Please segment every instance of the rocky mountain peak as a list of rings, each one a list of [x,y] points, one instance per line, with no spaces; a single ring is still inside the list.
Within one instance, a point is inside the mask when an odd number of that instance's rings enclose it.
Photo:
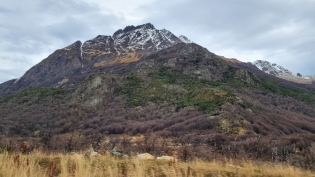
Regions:
[[[185,37],[179,38],[169,31],[165,29],[159,30],[154,27],[150,22],[145,24],[136,26],[131,25],[117,31],[111,36],[98,36],[95,38],[84,43],[83,48],[83,58],[89,59],[98,58],[104,55],[113,54],[119,56],[125,56],[131,53],[142,53],[147,54],[158,51],[182,42],[187,43],[191,41]]]
[[[122,31],[122,32],[126,32],[134,30],[136,27],[132,25],[128,26],[126,26]]]
[[[139,27],[140,25],[142,29],[155,29],[155,27],[150,23],[145,23],[147,24],[139,25]]]
[[[70,45],[62,49],[67,50],[68,50],[80,48],[80,47],[82,44],[82,42],[78,40],[79,41],[77,41]]]
[[[153,29],[154,31],[155,27],[150,23],[146,23],[146,24],[135,26],[134,25],[126,26],[124,29],[120,29],[116,31],[113,35],[113,37],[115,37],[120,34],[122,33],[126,33],[137,29],[142,29],[144,30]]]

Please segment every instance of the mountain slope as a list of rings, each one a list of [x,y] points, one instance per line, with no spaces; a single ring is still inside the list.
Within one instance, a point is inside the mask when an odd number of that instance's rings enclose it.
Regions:
[[[231,66],[219,57],[209,52],[205,49],[195,44],[187,44],[181,43],[151,54],[135,62],[99,67],[99,74],[91,74],[85,81],[70,89],[35,88],[2,98],[0,112],[9,122],[4,121],[1,131],[9,131],[11,135],[18,133],[10,121],[19,122],[21,127],[17,129],[27,131],[20,135],[29,136],[36,131],[53,131],[59,134],[80,128],[84,132],[88,130],[87,125],[93,119],[98,128],[93,129],[103,132],[114,133],[133,131],[127,127],[139,127],[132,132],[136,134],[154,130],[163,132],[167,130],[177,134],[184,133],[188,130],[201,133],[199,127],[203,126],[201,122],[184,128],[180,121],[204,121],[213,116],[204,132],[236,134],[242,135],[244,132],[268,135],[272,134],[315,133],[315,129],[311,127],[315,113],[313,108],[315,104],[314,91],[304,90],[297,88],[288,87],[269,78],[262,77],[249,71]],[[43,127],[39,124],[31,129],[29,128],[35,120],[42,122],[56,122]],[[162,126],[157,129],[148,128],[136,131],[141,126],[154,124]],[[178,128],[166,126],[167,122],[172,120]],[[117,118],[122,124],[111,125]],[[114,126],[126,127],[122,130],[115,130]],[[174,117],[180,115],[181,118],[177,121]],[[289,119],[295,114],[296,119]],[[194,116],[183,116],[187,113]],[[272,120],[278,120],[274,124]],[[279,127],[285,125],[285,129]]]

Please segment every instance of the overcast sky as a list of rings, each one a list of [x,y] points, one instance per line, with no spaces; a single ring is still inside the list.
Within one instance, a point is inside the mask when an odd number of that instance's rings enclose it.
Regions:
[[[105,35],[111,35],[117,30],[129,25],[138,25],[150,22],[158,29],[166,28],[178,36],[184,35],[196,43],[219,55],[240,60],[244,62],[259,60],[265,60],[279,64],[292,71],[307,75],[315,75],[315,0],[224,0],[220,1],[216,0],[105,0],[1,0],[0,9],[0,83],[15,78],[21,77],[28,69],[42,60],[56,50],[69,45],[78,40],[85,41],[93,38],[100,34]]]

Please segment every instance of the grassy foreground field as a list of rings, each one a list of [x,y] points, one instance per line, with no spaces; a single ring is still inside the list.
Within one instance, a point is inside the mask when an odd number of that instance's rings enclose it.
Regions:
[[[0,177],[56,177],[54,176],[63,177],[123,177],[127,176],[136,177],[152,177],[156,176],[161,177],[174,177],[178,176],[183,177],[221,177],[225,176],[230,177],[248,177],[252,176],[277,177],[296,177],[301,176],[306,177],[311,176],[315,176],[315,173],[290,166],[286,166],[267,164],[263,164],[255,165],[250,162],[240,162],[236,163],[231,161],[225,162],[206,162],[197,160],[197,161],[187,163],[170,161],[146,160],[142,160],[134,158],[124,159],[108,156],[107,155],[98,157],[88,158],[81,154],[53,154],[49,155],[40,153],[33,153],[28,155],[16,154],[0,154]]]

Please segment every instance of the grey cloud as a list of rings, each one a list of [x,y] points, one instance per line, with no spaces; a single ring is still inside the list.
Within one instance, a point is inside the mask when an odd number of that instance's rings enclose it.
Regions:
[[[124,22],[124,18],[109,14],[105,14],[102,9],[92,4],[86,3],[82,1],[70,0],[65,1],[59,0],[48,0],[43,1],[39,0],[27,1],[20,1],[14,0],[2,2],[0,9],[0,17],[1,21],[0,28],[0,61],[8,60],[8,59],[17,64],[22,64],[26,68],[10,71],[1,71],[0,83],[9,79],[21,77],[23,73],[34,65],[34,56],[42,56],[44,53],[48,55],[56,50],[67,46],[78,40],[84,41],[95,37],[100,34],[111,34],[114,30],[114,25],[116,25]],[[44,58],[37,59],[37,62]],[[16,56],[24,56],[23,58]]]
[[[269,0],[264,1],[232,0],[219,1],[213,0],[200,0],[198,1],[188,0],[172,3],[162,3],[159,1],[147,7],[139,9],[148,12],[154,12],[147,16],[145,20],[166,28],[177,34],[183,34],[195,42],[201,41],[200,44],[215,52],[231,49],[243,53],[254,51],[258,51],[262,54],[264,59],[277,63],[294,71],[301,70],[300,72],[311,71],[310,66],[315,66],[315,51],[311,49],[315,44],[315,31],[313,30],[315,27],[315,1],[309,0],[295,0],[287,1],[281,0],[277,1]],[[280,56],[279,51],[285,52]],[[303,54],[303,59],[299,58]],[[231,58],[236,56],[227,56]],[[313,70],[311,74],[315,74]],[[279,56],[278,59],[275,55]],[[237,59],[242,60],[242,58]]]
[[[185,27],[187,31],[196,30],[196,35],[199,35],[203,33],[207,33],[216,36],[221,36],[232,43],[236,40],[239,40],[238,43],[245,40],[249,41],[258,38],[271,31],[285,25],[291,21],[313,21],[312,16],[307,19],[302,18],[307,13],[315,15],[315,11],[311,11],[305,12],[305,9],[300,10],[295,7],[300,6],[306,6],[300,1],[294,1],[297,2],[289,6],[283,1],[249,1],[241,0],[237,1],[233,0],[220,1],[208,0],[204,0],[194,1],[190,0],[170,6],[165,3],[158,3],[149,7],[160,9],[155,17],[149,16],[147,18],[156,21],[164,26],[172,26],[172,28],[180,29],[180,27]],[[150,11],[151,9],[146,10]]]
[[[24,71],[17,67],[18,68],[14,68],[9,70],[1,69],[0,67],[0,83],[13,79],[15,79],[21,77],[24,73]]]
[[[2,7],[0,5],[0,13],[5,14],[6,13],[10,13],[10,10],[8,8]]]
[[[86,40],[89,35],[90,26],[98,25],[99,28],[107,28],[104,24],[113,22],[116,18],[115,16],[102,14],[100,9],[93,5],[78,3],[75,1],[49,1],[45,2],[42,2],[38,4],[32,2],[30,6],[30,12],[26,12],[15,10],[11,17],[4,23],[8,23],[6,33],[2,34],[1,38],[8,42],[4,47],[6,51],[15,52],[36,53],[45,50],[45,46],[55,43],[61,42],[61,45],[68,45],[80,38]],[[97,19],[103,22],[102,24],[95,24],[95,20],[89,20],[92,19]],[[32,9],[41,9],[42,13],[36,11],[32,12]],[[18,7],[17,9],[21,8],[24,9],[24,7]],[[21,21],[17,19],[22,18]]]
[[[17,70],[12,70],[8,71],[6,70],[0,69],[0,83],[2,83],[12,79],[13,79],[17,78],[15,77],[17,72],[20,72]]]
[[[88,26],[85,25],[83,21],[80,20],[70,16],[71,17],[68,17],[62,21],[58,23],[50,25],[44,28],[48,29],[45,31],[47,32],[52,36],[53,36],[62,40],[69,41],[75,41],[73,40],[78,39],[79,36],[83,36],[86,31],[88,30]]]

